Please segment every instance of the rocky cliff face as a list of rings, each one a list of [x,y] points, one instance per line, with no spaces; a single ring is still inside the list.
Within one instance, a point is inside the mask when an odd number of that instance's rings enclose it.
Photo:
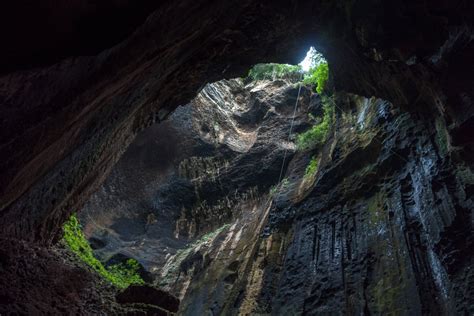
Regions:
[[[428,124],[416,114],[397,110],[388,102],[374,98],[368,99],[352,95],[338,95],[338,120],[330,140],[321,153],[321,160],[313,187],[307,197],[296,205],[286,206],[276,205],[274,211],[270,213],[270,238],[275,235],[285,240],[285,246],[278,263],[263,268],[263,290],[257,300],[259,308],[264,306],[276,314],[293,313],[319,314],[345,312],[351,314],[369,313],[374,314],[431,314],[472,313],[472,256],[468,249],[472,248],[472,227],[468,218],[472,218],[473,205],[472,194],[472,174],[468,166],[458,160],[443,123],[435,120]],[[278,284],[273,291],[266,289],[273,281]]]
[[[97,255],[105,261],[120,258],[135,257],[149,271],[153,273],[158,283],[179,292],[183,282],[173,283],[194,267],[194,259],[202,263],[204,252],[194,249],[208,243],[210,237],[217,237],[219,231],[225,230],[237,220],[243,218],[250,223],[260,225],[254,215],[248,214],[248,206],[268,193],[271,186],[276,185],[294,151],[294,143],[288,140],[289,129],[293,126],[293,132],[310,126],[308,113],[322,112],[316,96],[311,94],[308,87],[299,87],[296,83],[283,80],[253,82],[246,84],[240,79],[222,81],[206,86],[190,104],[176,110],[168,120],[151,128],[140,135],[116,166],[103,186],[79,214],[85,230],[96,250]],[[300,106],[294,121],[293,113],[298,93]]]
[[[15,6],[1,11],[11,15],[6,21],[16,20],[2,30],[8,40],[19,30],[38,41],[11,41],[1,58],[8,66],[12,56],[19,52],[35,52],[39,49],[48,56],[37,61],[31,53],[22,61],[10,62],[16,67],[0,76],[1,124],[0,198],[2,235],[45,244],[49,244],[58,237],[61,225],[72,211],[81,207],[92,193],[98,188],[138,131],[163,118],[177,106],[188,103],[205,83],[240,76],[253,64],[266,61],[295,63],[302,59],[308,46],[313,45],[326,56],[332,66],[331,71],[337,89],[368,96],[374,95],[391,101],[398,107],[420,106],[441,111],[457,124],[464,121],[463,113],[470,110],[472,78],[472,4],[463,0],[431,3],[412,1],[294,1],[165,1],[158,8],[142,0],[137,6],[138,14],[132,18],[139,26],[130,34],[126,27],[116,25],[106,34],[84,30],[85,38],[76,38],[81,32],[81,23],[73,23],[62,15],[77,19],[79,14],[97,21],[106,20],[115,8],[131,12],[131,1],[107,1],[109,10],[96,8],[82,0],[78,0],[63,9],[37,2],[29,7]],[[25,21],[23,12],[44,12],[45,19],[65,32],[53,36],[34,19]],[[101,51],[103,38],[117,38],[110,45],[117,44]],[[53,38],[40,42],[45,33]]]
[[[61,313],[70,292],[94,291],[95,282],[78,283],[54,279],[54,273],[43,273],[45,267],[91,276],[85,269],[64,262],[54,243],[60,238],[62,225],[71,213],[81,209],[100,186],[138,132],[169,115],[179,105],[187,104],[207,82],[240,76],[257,62],[298,62],[309,45],[314,45],[330,60],[330,80],[339,97],[338,127],[320,156],[320,169],[314,181],[298,182],[311,153],[292,158],[287,174],[290,191],[273,201],[264,230],[266,239],[249,231],[248,263],[245,271],[237,262],[224,269],[237,283],[226,283],[214,293],[216,310],[274,310],[274,314],[286,308],[308,312],[334,308],[339,301],[349,310],[377,311],[391,305],[418,311],[446,310],[462,312],[472,307],[471,245],[472,239],[472,211],[473,113],[473,2],[463,0],[407,1],[338,0],[334,1],[160,1],[102,1],[100,5],[86,0],[76,0],[60,6],[46,1],[1,3],[3,48],[0,54],[0,288],[0,311]],[[343,131],[358,124],[348,122],[366,102],[357,95],[387,101],[392,117],[381,121],[374,135],[348,142],[354,135]],[[197,224],[189,214],[183,217],[182,242],[176,250],[216,227],[204,222]],[[228,145],[229,153],[247,150],[252,142],[252,128],[240,129],[241,135],[216,141]],[[93,313],[98,310],[85,296],[76,295],[75,310]],[[214,306],[214,301],[203,299],[204,305],[185,303],[200,310]],[[385,285],[393,278],[401,285],[390,293]],[[214,170],[211,163],[197,161],[187,164]],[[394,266],[393,255],[401,272],[396,275],[388,268]],[[173,168],[165,162],[160,174],[166,175]],[[140,184],[157,180],[142,177],[135,179]],[[61,297],[53,304],[42,304],[52,297]],[[381,228],[378,236],[367,223]],[[124,237],[117,236],[115,243],[122,246]],[[285,293],[295,293],[286,305]],[[224,287],[233,293],[220,297]],[[234,241],[244,234],[234,230]],[[371,105],[362,117],[374,112]],[[243,272],[256,271],[250,278]],[[193,295],[182,298],[189,303]],[[201,275],[203,284],[211,284]]]
[[[466,148],[454,145],[445,122],[439,119],[427,120],[432,113],[410,112],[398,109],[389,101],[343,93],[334,95],[335,122],[324,146],[311,151],[295,151],[294,136],[288,139],[292,113],[298,91],[294,84],[283,81],[260,81],[246,85],[239,79],[208,84],[191,104],[176,111],[167,122],[143,133],[123,157],[104,186],[80,214],[90,237],[98,245],[96,252],[105,260],[130,256],[138,259],[153,276],[154,283],[182,298],[180,313],[184,315],[310,314],[454,314],[473,313],[473,234],[471,225],[474,181],[470,166],[459,158]],[[293,132],[299,133],[322,115],[321,99],[303,86]],[[311,157],[317,157],[317,172],[308,175],[305,171]],[[286,148],[288,150],[283,168],[283,181],[276,187]]]

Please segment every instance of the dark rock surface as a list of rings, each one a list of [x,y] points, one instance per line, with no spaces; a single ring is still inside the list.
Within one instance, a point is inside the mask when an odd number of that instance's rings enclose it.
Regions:
[[[259,306],[267,306],[276,314],[299,313],[310,314],[339,313],[341,309],[350,314],[370,313],[375,314],[469,314],[473,312],[472,271],[473,253],[466,249],[472,249],[474,233],[472,225],[474,202],[469,191],[472,186],[472,171],[467,177],[460,174],[472,169],[457,159],[457,149],[452,148],[442,129],[414,114],[397,111],[389,102],[350,96],[338,102],[340,109],[338,123],[328,153],[324,151],[314,187],[305,200],[294,207],[269,213],[273,234],[287,231],[288,222],[292,222],[292,228],[285,236],[292,236],[276,274],[272,266],[264,268],[264,290],[276,281],[280,285],[272,292],[262,293]],[[344,112],[352,113],[354,119],[345,116]]]
[[[126,313],[126,310],[116,303],[114,298],[115,290],[98,276],[63,249],[59,248],[47,249],[22,241],[7,239],[0,239],[0,315],[38,315],[53,314],[60,315],[77,314],[81,315],[88,314],[104,315],[106,310],[114,314]]]
[[[179,300],[175,297],[164,291],[155,288],[150,286],[142,286],[132,285],[117,294],[117,302],[121,304],[131,304],[138,303],[157,306],[171,312],[177,312],[179,307]]]
[[[82,220],[97,239],[96,222],[101,218],[110,233],[101,238],[108,243],[109,235],[130,231],[139,220],[133,218],[141,212],[136,206],[121,202],[118,208],[114,206],[115,201],[128,201],[147,190],[168,193],[148,196],[155,205],[156,223],[152,223],[145,236],[147,240],[160,240],[167,231],[176,244],[164,247],[152,242],[129,246],[123,240],[95,253],[133,252],[136,259],[147,263],[157,283],[181,298],[180,314],[189,315],[213,313],[218,315],[251,314],[297,315],[346,314],[439,314],[444,315],[472,313],[473,304],[472,279],[474,235],[472,221],[474,207],[472,163],[461,159],[472,144],[454,147],[445,123],[433,114],[415,109],[410,112],[395,107],[391,102],[344,93],[335,93],[335,123],[324,147],[307,152],[295,152],[294,144],[286,142],[296,89],[284,81],[262,82],[244,87],[237,79],[209,85],[188,107],[181,108],[169,120],[177,138],[186,133],[193,141],[180,142],[180,149],[185,155],[167,155],[166,144],[156,144],[153,137],[168,139],[168,131],[152,129],[137,139],[143,151],[133,148],[121,160],[104,186],[82,212]],[[149,168],[146,173],[162,180],[135,183],[130,168],[140,169],[152,152],[160,152],[176,164],[169,177]],[[322,114],[319,96],[303,88],[294,127],[296,134],[309,126],[308,112],[319,118]],[[283,153],[278,146],[290,149],[281,187],[270,195],[270,184],[276,183]],[[172,194],[187,186],[177,185],[180,176],[192,188],[185,196],[198,198],[200,208],[195,203],[183,204],[182,194]],[[242,189],[252,185],[257,186],[249,198],[238,197],[233,201],[230,188]],[[310,177],[303,176],[311,156],[318,158],[318,172]],[[124,212],[129,216],[123,229],[117,226],[113,216]],[[174,221],[159,220],[174,211]],[[273,165],[275,170],[267,175],[265,169]],[[224,199],[230,203],[222,207],[218,202]],[[129,240],[141,240],[142,236],[134,235]],[[184,117],[189,126],[178,123]],[[228,163],[218,163],[223,157]]]
[[[73,280],[83,272],[72,272],[68,260],[51,245],[60,235],[62,223],[97,191],[111,169],[140,130],[164,118],[179,105],[187,104],[207,82],[243,75],[250,65],[261,61],[297,62],[309,45],[314,45],[330,60],[331,84],[339,93],[338,127],[321,154],[320,168],[314,182],[299,183],[310,156],[293,157],[288,169],[289,190],[278,195],[270,208],[258,197],[238,208],[253,211],[213,237],[199,255],[191,256],[192,267],[209,265],[210,274],[195,273],[183,300],[184,312],[243,313],[341,313],[341,305],[345,313],[472,314],[473,298],[472,244],[473,240],[473,113],[473,2],[464,0],[408,1],[339,0],[335,1],[170,1],[153,4],[129,1],[106,1],[102,10],[85,0],[76,0],[68,6],[47,5],[45,1],[29,6],[2,4],[2,37],[0,92],[0,236],[6,243],[2,248],[0,309],[21,313],[60,313],[67,306],[60,302],[72,292],[71,310],[86,313],[114,309],[115,304],[89,304],[88,290],[95,301],[101,297],[94,282],[70,282],[56,287],[52,268]],[[359,109],[365,101],[343,93],[353,93],[371,98],[370,107],[379,109],[383,103],[390,109],[387,119],[372,111],[378,125],[362,137],[356,136]],[[111,17],[110,29],[97,31]],[[91,30],[82,30],[92,16]],[[124,21],[120,11],[131,11]],[[256,233],[264,229],[264,238]],[[51,29],[63,31],[50,34]]]
[[[448,115],[450,121],[462,121],[472,95],[472,65],[469,61],[472,54],[472,3],[460,0],[427,4],[423,1],[387,1],[375,3],[371,1],[318,1],[270,2],[248,1],[185,1],[165,2],[132,34],[120,43],[93,56],[71,57],[49,66],[4,74],[0,79],[1,121],[0,132],[1,165],[0,200],[2,234],[47,243],[57,237],[60,225],[73,210],[81,207],[98,187],[138,131],[163,117],[178,105],[186,104],[206,82],[242,75],[253,64],[261,61],[297,62],[309,45],[314,45],[329,58],[333,78],[337,88],[367,96],[374,95],[391,101],[398,107],[409,108],[415,106],[437,109]],[[29,31],[37,26],[26,24]]]
[[[289,81],[282,80],[245,83],[239,79],[222,81],[206,86],[191,104],[177,109],[164,123],[154,126],[140,134],[120,160],[105,183],[79,214],[86,235],[93,243],[103,245],[95,250],[95,254],[105,262],[117,257],[137,259],[148,271],[152,272],[159,284],[179,293],[182,283],[174,281],[196,265],[201,265],[205,259],[198,251],[195,255],[189,251],[194,243],[199,243],[205,235],[219,231],[242,215],[241,204],[267,193],[278,182],[286,150],[285,168],[294,151],[294,144],[287,141],[296,99],[300,91],[300,105],[293,123],[293,131],[301,130],[310,126],[308,113],[321,111],[319,97],[315,95],[310,103],[311,94],[308,87],[300,88]]]
[[[263,202],[246,205],[247,216],[241,218],[218,240],[214,242],[201,254],[212,258],[211,264],[193,275],[182,302],[181,313],[188,315],[195,313],[234,314],[314,315],[329,314],[423,314],[460,315],[473,313],[473,249],[474,233],[472,223],[474,204],[471,193],[473,182],[472,163],[459,159],[472,145],[453,147],[444,123],[425,119],[431,114],[402,111],[384,100],[339,93],[336,97],[337,122],[327,143],[320,151],[312,152],[319,158],[318,171],[312,180],[303,176],[308,159],[307,155],[294,155],[285,176],[289,181],[285,188],[273,197],[273,203]],[[267,222],[260,215],[252,219],[267,227],[242,224],[251,218],[251,207],[259,209],[259,214],[265,214],[265,208],[269,208]]]

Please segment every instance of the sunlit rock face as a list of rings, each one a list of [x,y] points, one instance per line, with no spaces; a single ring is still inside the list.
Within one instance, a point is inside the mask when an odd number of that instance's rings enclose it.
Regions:
[[[61,224],[73,210],[79,209],[99,186],[139,131],[164,117],[177,106],[188,103],[206,83],[244,75],[251,65],[260,62],[300,62],[308,46],[313,45],[327,57],[336,89],[368,96],[375,96],[389,100],[397,107],[411,108],[418,107],[438,111],[457,127],[464,122],[466,112],[471,113],[472,62],[472,3],[459,0],[433,4],[422,1],[313,1],[272,2],[244,1],[208,2],[168,1],[153,4],[148,1],[105,1],[96,7],[85,0],[76,0],[67,6],[45,5],[41,1],[24,7],[19,3],[0,11],[8,16],[1,21],[12,24],[1,28],[7,40],[13,38],[1,52],[3,73],[0,78],[1,115],[4,119],[0,127],[0,174],[0,199],[2,235],[48,244],[57,238]],[[96,22],[87,25],[108,25],[101,32],[84,28],[80,15]],[[52,34],[41,22],[43,18],[63,32]],[[24,19],[24,12],[37,12],[35,19]],[[13,62],[10,56],[26,56]],[[120,18],[120,12],[128,12],[127,18]],[[11,36],[17,31],[26,36]],[[101,18],[111,22],[103,24]]]
[[[268,306],[275,314],[298,313],[317,314],[345,312],[352,314],[385,314],[389,313],[410,314],[462,313],[472,310],[472,290],[465,287],[459,280],[472,280],[472,257],[469,250],[473,245],[472,225],[465,220],[473,215],[472,174],[467,165],[455,162],[455,152],[441,123],[424,121],[415,115],[397,109],[389,102],[374,98],[368,99],[352,95],[338,94],[338,120],[331,139],[321,153],[321,162],[311,191],[303,201],[290,207],[276,207],[269,217],[270,235],[285,236],[284,255],[279,257],[278,263],[262,269],[264,290],[257,299],[258,306]],[[279,285],[274,290],[270,290],[274,281]],[[288,230],[288,222],[294,223]]]
[[[394,143],[384,142],[382,147],[394,149],[393,159],[374,144],[343,159],[347,148],[337,151],[340,141],[328,149],[340,169],[323,163],[320,168],[331,170],[313,185],[309,180],[298,186],[298,204],[284,203],[271,213],[264,230],[270,254],[282,262],[260,270],[239,270],[234,263],[225,273],[239,272],[230,294],[216,299],[215,310],[261,310],[277,313],[286,309],[304,313],[341,309],[384,313],[391,305],[410,315],[413,311],[431,313],[430,301],[447,314],[472,314],[472,216],[473,121],[473,1],[344,1],[160,1],[159,7],[144,5],[146,1],[102,1],[98,4],[83,0],[61,5],[37,1],[17,10],[11,10],[11,2],[2,2],[2,49],[0,53],[0,243],[0,312],[62,314],[64,305],[44,304],[44,297],[60,297],[59,302],[67,301],[68,293],[85,290],[97,302],[106,299],[95,291],[94,282],[78,283],[56,278],[41,268],[58,265],[57,271],[70,271],[60,254],[49,248],[61,236],[61,226],[70,214],[81,209],[100,186],[138,132],[163,119],[178,106],[189,103],[207,82],[244,75],[251,65],[260,62],[300,62],[308,46],[315,45],[329,61],[332,87],[339,91],[387,101],[402,121],[387,123],[395,133]],[[311,266],[304,247],[315,244],[314,256],[324,247],[317,231],[334,242],[334,262],[319,261]],[[253,143],[254,129],[237,128],[245,139],[218,133],[232,150],[240,154]],[[358,230],[370,221],[368,209],[389,209],[385,222],[373,217],[380,234]],[[205,310],[214,303],[190,294],[182,305],[183,310]],[[376,166],[360,185],[361,191],[352,192],[359,186],[353,173],[363,164]],[[380,277],[383,267],[394,267],[393,258],[399,262],[401,279],[393,281],[393,270]],[[353,116],[354,124],[363,123],[370,111],[350,113],[341,105],[346,117]],[[35,281],[16,267],[25,256]],[[419,280],[417,293],[405,289],[414,287],[403,282],[414,275]],[[372,246],[376,237],[386,242],[389,255],[381,255],[385,248]],[[349,274],[339,274],[337,263],[352,275],[359,275],[358,281],[351,281]],[[88,296],[77,295],[77,306],[88,306]],[[239,278],[254,271],[255,284]],[[355,224],[349,225],[345,211],[354,213]],[[95,305],[91,309],[75,308],[70,311],[96,312]],[[308,160],[294,160],[302,163],[297,169],[302,173]],[[257,239],[259,253],[265,253],[262,241]],[[203,139],[213,139],[209,131],[203,130]],[[385,284],[399,282],[393,291]],[[262,268],[269,261],[260,255]],[[402,295],[411,301],[398,304]],[[292,299],[287,305],[284,297],[287,292]],[[115,14],[117,6],[127,17]],[[234,230],[236,239],[246,234]],[[352,244],[354,240],[362,241],[368,245]],[[408,256],[415,270],[406,265]],[[68,291],[61,290],[63,285],[72,286]],[[361,300],[360,285],[366,290]],[[110,304],[101,307],[114,312]],[[340,236],[352,241],[344,244]],[[308,291],[301,294],[300,284]]]
[[[158,125],[140,135],[118,164],[105,184],[80,213],[88,236],[99,245],[95,252],[105,261],[118,256],[136,258],[153,276],[153,283],[181,298],[180,314],[315,314],[335,313],[364,314],[442,314],[463,313],[472,310],[472,290],[462,282],[471,280],[473,236],[469,220],[474,206],[472,198],[473,176],[467,164],[453,162],[457,154],[444,122],[424,120],[419,116],[397,108],[389,101],[343,93],[334,94],[335,119],[325,146],[309,151],[295,153],[295,134],[287,140],[298,88],[286,81],[261,81],[245,85],[240,78],[206,86],[190,104],[177,110],[165,124]],[[320,97],[303,87],[293,129],[296,134],[318,121],[322,114]],[[306,175],[306,167],[312,157],[318,160],[317,173]],[[272,190],[278,180],[285,148],[288,152],[280,186]]]
[[[104,261],[130,257],[137,258],[145,268],[154,275],[157,282],[181,294],[183,282],[174,283],[179,277],[186,278],[194,263],[187,267],[185,261],[192,247],[200,246],[210,236],[217,237],[216,232],[235,224],[235,220],[242,217],[253,225],[263,225],[255,216],[246,211],[254,205],[249,201],[259,201],[279,179],[282,170],[294,153],[294,142],[287,140],[291,125],[294,133],[310,126],[309,113],[321,111],[318,96],[310,94],[309,87],[301,87],[293,82],[282,80],[245,83],[242,79],[231,79],[207,85],[190,104],[177,109],[168,120],[151,128],[139,135],[115,167],[107,181],[79,213],[85,232],[96,249],[96,254]],[[300,97],[296,118],[292,117],[298,93]]]

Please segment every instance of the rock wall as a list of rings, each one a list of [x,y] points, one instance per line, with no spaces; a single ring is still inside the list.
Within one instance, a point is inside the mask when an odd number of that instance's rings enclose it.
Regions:
[[[434,314],[447,315],[472,313],[474,294],[472,290],[473,243],[472,214],[474,209],[472,165],[460,158],[469,150],[469,146],[455,146],[446,123],[431,113],[401,110],[386,100],[339,92],[330,99],[335,109],[334,123],[324,146],[308,151],[295,151],[295,135],[287,140],[297,89],[291,83],[280,81],[264,81],[245,85],[239,80],[223,81],[207,86],[190,105],[172,115],[169,121],[179,139],[186,133],[194,140],[180,143],[180,150],[187,155],[168,156],[164,146],[150,141],[150,136],[165,138],[162,131],[150,130],[137,140],[145,149],[141,151],[134,145],[119,163],[104,188],[80,214],[91,236],[106,246],[95,251],[106,260],[120,253],[135,257],[153,274],[155,283],[181,298],[180,315],[204,314],[229,315],[268,314],[278,315],[363,314]],[[162,182],[146,181],[140,185],[127,181],[140,173],[129,171],[150,158],[143,154],[155,151],[164,154],[175,164],[168,176],[146,169]],[[304,87],[302,91],[293,132],[302,132],[322,116],[321,99]],[[151,211],[156,221],[150,224],[135,218],[144,216],[136,206],[121,204],[119,208],[110,207],[115,201],[129,200],[136,192],[155,191]],[[148,229],[137,236],[128,236],[128,241],[145,240],[138,245],[122,241],[120,246],[107,235],[97,236],[96,222],[105,217],[106,229],[113,235],[133,228],[138,222]],[[311,157],[318,160],[317,173],[307,175],[305,171]],[[282,182],[277,186],[284,148],[288,149]],[[120,229],[117,224],[125,210],[129,215]],[[161,246],[165,237],[175,242]],[[183,195],[194,198],[185,205]]]
[[[118,163],[105,183],[78,214],[84,226],[84,231],[94,246],[96,255],[104,261],[130,257],[137,259],[146,269],[154,274],[160,286],[167,286],[187,270],[182,262],[190,251],[207,235],[212,235],[233,223],[238,218],[247,216],[241,204],[258,199],[277,183],[280,176],[284,157],[286,166],[294,151],[294,144],[288,141],[289,129],[301,130],[310,126],[308,113],[321,111],[317,96],[310,102],[310,89],[285,80],[266,81],[245,83],[241,78],[217,82],[206,86],[190,104],[176,110],[168,120],[143,132],[130,147]],[[299,92],[300,107],[292,124],[293,110]]]
[[[420,1],[292,1],[194,1],[164,2],[158,7],[140,2],[132,24],[149,17],[130,34],[126,27],[117,27],[104,34],[121,42],[103,51],[94,40],[103,36],[96,32],[84,39],[76,39],[81,23],[71,28],[69,19],[62,19],[60,11],[73,18],[81,12],[97,21],[112,13],[119,3],[110,0],[110,11],[95,9],[80,0],[63,9],[38,3],[29,8],[14,10],[7,6],[3,11],[12,15],[3,21],[26,21],[20,16],[26,9],[44,13],[50,23],[65,29],[65,35],[52,36],[53,41],[41,42],[46,58],[32,64],[30,59],[13,63],[18,71],[5,72],[0,78],[1,115],[4,119],[0,126],[1,173],[0,198],[2,235],[48,244],[58,236],[61,224],[73,210],[79,209],[98,188],[138,131],[154,122],[162,120],[176,106],[188,103],[206,83],[242,75],[253,64],[264,61],[297,63],[309,45],[315,45],[330,61],[332,75],[337,88],[362,95],[375,96],[389,100],[399,107],[425,106],[429,111],[436,108],[458,125],[465,117],[460,114],[470,110],[472,71],[472,3],[463,0],[431,3]],[[2,53],[2,60],[11,60],[11,51],[36,51],[38,42],[22,45],[43,29],[35,18],[20,27],[27,36],[24,41],[14,41]],[[72,46],[70,38],[90,49],[86,56]],[[65,51],[56,51],[57,43],[64,44]],[[125,11],[131,3],[122,2]],[[10,26],[1,29],[10,34]]]
[[[296,313],[313,314],[330,313],[369,314],[457,314],[472,313],[473,302],[471,265],[473,258],[468,249],[472,247],[473,235],[471,222],[473,208],[472,191],[472,174],[468,166],[457,160],[457,155],[440,123],[428,123],[411,113],[396,110],[390,103],[379,99],[367,99],[350,95],[339,98],[338,122],[331,140],[323,152],[313,189],[297,206],[281,208],[270,213],[270,227],[276,232],[288,230],[288,222],[293,223],[289,228],[290,242],[280,258],[282,262],[277,273],[265,267],[263,280],[280,285],[269,294],[264,285],[257,305],[270,307],[274,314]]]
[[[418,114],[401,111],[387,101],[341,93],[336,98],[338,123],[333,127],[332,136],[321,151],[296,155],[289,164],[286,177],[290,181],[271,200],[263,198],[245,207],[250,214],[256,211],[259,224],[244,225],[239,222],[202,254],[211,258],[209,267],[193,276],[182,303],[182,314],[191,315],[195,312],[231,315],[264,314],[302,314],[309,315],[332,314],[422,314],[459,315],[472,313],[474,294],[472,290],[473,241],[472,214],[474,208],[472,196],[473,180],[472,167],[458,159],[464,150],[452,144],[445,124],[435,120],[430,122]],[[312,180],[303,176],[310,155],[317,155],[319,162],[318,171]]]
[[[65,16],[93,17],[97,22],[112,16],[124,22],[112,7],[130,8],[131,2],[110,1],[104,9],[91,8],[85,1],[78,0],[69,6],[47,6],[42,2],[14,11],[5,1],[0,12],[9,16],[0,20],[7,25],[1,28],[5,49],[1,51],[0,106],[0,239],[6,244],[22,243],[24,253],[40,254],[44,251],[52,257],[31,255],[32,268],[44,266],[59,255],[50,246],[60,235],[62,222],[73,212],[78,210],[100,186],[138,132],[154,122],[161,121],[177,106],[188,103],[207,82],[242,75],[252,64],[265,61],[296,63],[312,44],[327,57],[330,63],[332,85],[339,91],[386,100],[409,121],[394,144],[382,143],[398,154],[382,163],[377,156],[365,164],[378,164],[376,175],[368,174],[366,180],[377,184],[378,189],[360,197],[366,190],[364,186],[352,197],[329,192],[336,189],[332,178],[350,182],[335,170],[317,181],[314,192],[323,192],[328,198],[327,206],[315,204],[317,227],[323,231],[333,225],[329,210],[337,206],[359,212],[356,222],[365,216],[350,201],[363,205],[373,199],[378,210],[403,209],[408,215],[394,228],[393,237],[409,231],[407,246],[386,245],[394,254],[409,250],[412,266],[426,275],[434,274],[438,293],[430,302],[447,310],[468,310],[472,304],[469,248],[472,238],[472,210],[473,112],[473,3],[468,1],[351,1],[165,1],[158,7],[141,2],[129,21],[104,33],[94,29],[78,40],[82,24],[72,24]],[[259,298],[259,290],[248,296],[239,293],[246,283],[242,280],[227,300],[220,300],[217,309],[241,305],[242,311],[273,308],[314,309],[332,289],[319,292],[316,282],[304,286],[315,295],[303,295],[305,301],[283,304],[282,294],[265,290],[266,299]],[[301,248],[291,239],[301,230],[285,219],[293,216],[304,226],[306,211],[299,211],[306,203],[290,206],[282,202],[265,229],[279,247],[276,253],[269,244],[269,256],[282,257],[279,253]],[[15,247],[5,246],[1,261],[0,283],[6,288],[12,279],[18,280],[16,289],[26,289],[31,283],[27,276],[17,273]],[[404,279],[392,299],[377,297],[385,286],[367,285],[368,309],[377,310],[377,302],[397,302],[409,286],[404,281],[411,273],[405,262]],[[333,153],[347,170],[358,171],[360,148],[346,160]],[[41,24],[41,18],[65,32],[43,42],[38,34],[51,34]],[[38,269],[36,286],[44,293],[50,291],[51,277]],[[286,260],[271,266],[273,270],[285,269],[286,276],[303,266]],[[41,298],[18,295],[14,306],[34,305]],[[423,310],[431,310],[419,289],[418,294],[408,296]],[[334,222],[334,241],[341,233],[349,230],[342,218]],[[354,294],[339,291],[337,296],[356,308],[362,303],[351,303]],[[379,224],[386,229],[402,215],[395,214]],[[447,279],[448,301],[441,298],[443,279]],[[380,270],[367,260],[370,274],[381,275]],[[376,153],[378,146],[369,141],[368,155]],[[405,202],[395,205],[397,189]],[[269,281],[268,289],[279,289],[279,284]],[[45,53],[37,59],[24,52]],[[394,182],[381,184],[380,174]],[[40,20],[24,18],[32,11]],[[384,257],[383,266],[393,266],[393,262]],[[291,284],[291,278],[282,278],[284,286]],[[425,278],[422,287],[429,287],[430,278]],[[351,148],[342,148],[338,154],[350,152]],[[258,238],[259,251],[265,251]],[[390,155],[381,149],[382,158]],[[300,171],[307,162],[302,160]],[[12,59],[20,51],[20,58]]]

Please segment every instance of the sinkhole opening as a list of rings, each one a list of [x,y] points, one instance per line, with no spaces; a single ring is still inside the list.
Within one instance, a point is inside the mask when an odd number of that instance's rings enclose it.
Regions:
[[[256,242],[262,236],[268,235],[272,212],[279,207],[302,197],[312,187],[318,168],[318,153],[326,140],[334,112],[330,103],[329,67],[325,58],[311,46],[302,62],[297,65],[266,63],[253,66],[246,77],[220,81],[206,85],[191,102],[178,108],[165,120],[141,132],[127,149],[102,186],[91,198],[86,205],[68,220],[64,227],[64,239],[69,248],[107,280],[119,288],[125,288],[132,284],[150,284],[165,290],[182,299],[196,296],[205,285],[217,281],[232,287],[247,263]],[[309,156],[310,160],[294,162],[294,157]]]

